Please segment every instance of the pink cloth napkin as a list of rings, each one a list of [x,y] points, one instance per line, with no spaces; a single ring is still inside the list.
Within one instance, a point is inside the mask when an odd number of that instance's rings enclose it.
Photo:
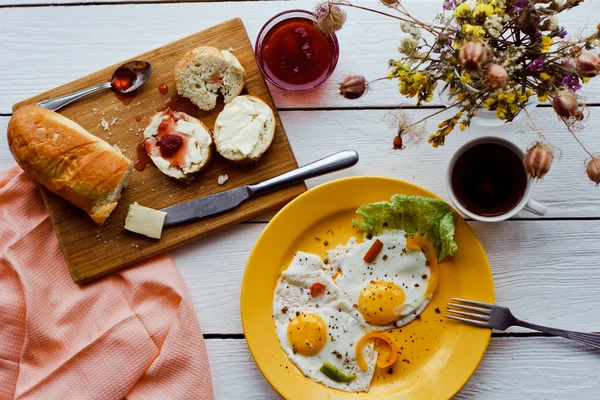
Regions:
[[[164,255],[81,287],[72,281],[46,210],[34,182],[25,176],[17,166],[0,174],[0,399],[213,399],[213,393],[207,355],[200,327],[184,283],[170,256]]]

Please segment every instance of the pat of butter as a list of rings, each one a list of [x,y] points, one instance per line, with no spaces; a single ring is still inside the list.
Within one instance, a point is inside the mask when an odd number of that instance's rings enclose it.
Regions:
[[[135,202],[130,205],[125,224],[125,229],[143,235],[156,239],[160,239],[164,223],[166,219],[167,213],[165,212],[142,206]]]

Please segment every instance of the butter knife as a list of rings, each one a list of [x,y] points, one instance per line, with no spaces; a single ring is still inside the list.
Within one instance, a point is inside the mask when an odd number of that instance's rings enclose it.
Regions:
[[[165,226],[174,225],[202,218],[233,209],[248,199],[279,188],[288,185],[353,166],[359,161],[359,155],[354,150],[345,150],[299,168],[264,181],[259,183],[253,184],[193,200],[163,209],[167,214]]]

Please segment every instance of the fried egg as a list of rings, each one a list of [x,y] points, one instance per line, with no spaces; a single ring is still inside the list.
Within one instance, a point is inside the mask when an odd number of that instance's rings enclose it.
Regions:
[[[307,377],[328,387],[351,392],[368,391],[375,370],[376,356],[372,343],[364,347],[363,355],[368,367],[364,372],[358,365],[356,359],[356,344],[368,331],[363,323],[355,318],[355,312],[342,291],[336,285],[331,276],[330,268],[323,263],[320,257],[309,253],[298,252],[279,280],[274,295],[273,314],[277,335],[282,348],[290,359]],[[354,379],[348,382],[337,382],[320,370],[326,361],[346,375],[355,375]]]
[[[340,245],[327,253],[330,263],[329,273],[334,277],[336,286],[344,292],[355,310],[354,317],[362,320],[369,326],[369,330],[380,331],[405,325],[414,320],[428,305],[432,295],[428,290],[431,274],[424,253],[419,250],[406,250],[405,231],[389,230],[378,236],[360,243],[354,237],[345,245]],[[383,247],[372,262],[368,263],[363,258],[377,239],[383,243]]]

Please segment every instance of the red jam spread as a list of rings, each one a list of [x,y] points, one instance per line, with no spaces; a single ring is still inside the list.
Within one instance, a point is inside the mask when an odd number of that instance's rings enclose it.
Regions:
[[[145,144],[145,148],[147,153],[164,159],[170,162],[172,167],[181,168],[185,166],[185,157],[187,153],[188,140],[187,136],[176,131],[177,120],[184,119],[183,113],[166,110],[163,115],[170,117],[167,119],[163,119],[157,130],[157,134],[153,137],[146,139]]]

